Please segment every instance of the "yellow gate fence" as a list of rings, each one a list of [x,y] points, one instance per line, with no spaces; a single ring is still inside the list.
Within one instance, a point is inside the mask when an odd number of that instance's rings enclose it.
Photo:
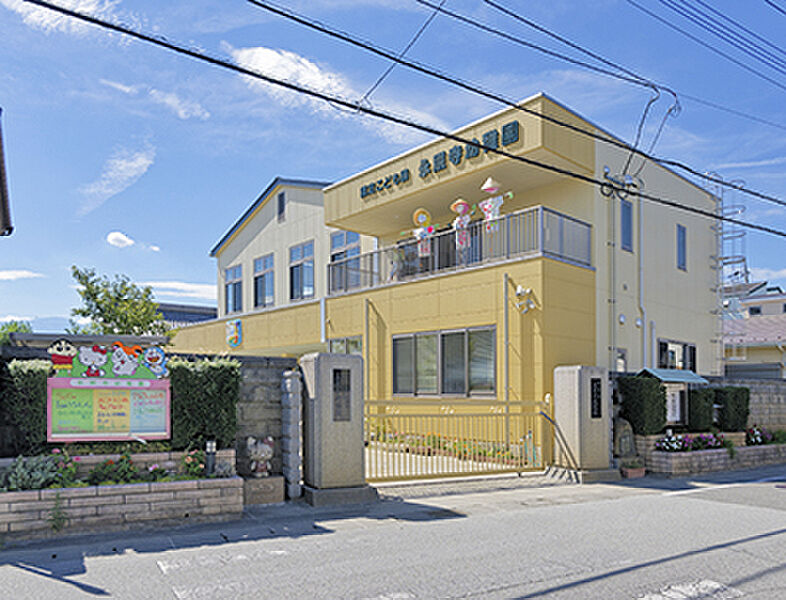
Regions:
[[[542,470],[551,463],[552,446],[552,429],[544,415],[548,408],[542,403],[507,403],[463,400],[448,404],[441,400],[366,401],[364,425],[366,477],[368,481],[385,481]]]

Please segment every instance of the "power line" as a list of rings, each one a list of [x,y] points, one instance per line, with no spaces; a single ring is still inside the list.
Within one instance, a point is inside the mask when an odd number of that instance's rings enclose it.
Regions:
[[[288,81],[279,79],[239,65],[176,44],[160,37],[154,37],[121,25],[102,20],[96,17],[41,0],[23,0],[24,2],[46,8],[100,27],[114,31],[159,46],[204,62],[296,92],[329,102],[388,121],[461,143],[538,168],[562,175],[576,180],[606,188],[618,189],[652,202],[715,220],[727,222],[780,237],[786,238],[786,231],[780,230],[703,210],[639,191],[619,188],[613,183],[596,179],[587,175],[517,155],[426,125],[376,109],[360,105],[335,95],[329,94]]]
[[[776,4],[771,0],[764,0],[767,4],[777,11],[786,16],[786,10],[785,10]]]
[[[527,47],[559,59],[629,83],[645,85],[644,81],[651,81],[643,77],[641,82],[635,81],[598,67],[549,50],[506,33],[492,28],[455,12],[443,8],[438,11],[466,24],[516,44]],[[734,109],[675,90],[680,97],[746,119],[786,131],[786,126]],[[433,8],[436,6],[426,0],[414,0],[420,4]],[[653,81],[654,84],[665,90],[672,89]],[[554,39],[562,39],[557,34],[553,34]],[[603,59],[597,59],[612,65],[610,61]],[[624,67],[614,66],[623,69]],[[637,75],[633,77],[641,77]]]
[[[404,48],[399,55],[399,59],[403,58],[419,38],[438,13],[435,9],[430,16],[426,20]],[[393,61],[388,67],[371,87],[363,96],[360,101],[361,103],[368,100],[369,97],[384,80],[395,67],[398,63]],[[441,0],[439,7],[441,8],[447,0]]]
[[[473,93],[501,103],[520,111],[604,143],[610,144],[649,160],[683,170],[694,176],[722,186],[733,187],[729,182],[713,177],[677,161],[662,159],[650,155],[614,138],[596,133],[520,105],[512,100],[485,90],[479,86],[445,74],[436,69],[408,59],[399,58],[393,53],[370,42],[360,40],[346,33],[272,3],[259,0],[247,0],[252,4],[278,15],[330,36],[366,50],[385,58],[396,62],[421,73],[459,87]],[[754,190],[739,186],[734,189],[758,198],[786,207],[786,201]],[[436,6],[420,0],[416,1],[432,6]],[[641,83],[649,89],[653,89],[650,85]],[[439,12],[445,12],[444,8]]]
[[[749,40],[721,23],[717,19],[686,2],[681,3],[685,6],[680,6],[671,0],[657,0],[663,5],[686,18],[690,21],[756,60],[782,74],[786,74],[784,67],[786,63],[780,58],[776,56],[756,43]]]
[[[760,78],[769,82],[782,90],[786,91],[786,86],[726,53],[707,43],[664,18],[637,3],[633,0],[625,0],[630,4],[670,28],[678,32],[711,51],[723,57]]]

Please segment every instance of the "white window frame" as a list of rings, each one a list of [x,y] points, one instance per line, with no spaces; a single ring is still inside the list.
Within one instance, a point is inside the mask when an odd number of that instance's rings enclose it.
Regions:
[[[293,302],[310,299],[316,296],[316,279],[315,260],[314,256],[315,250],[315,244],[313,239],[294,245],[288,249],[289,267],[289,299]],[[306,270],[304,265],[311,262],[312,282],[312,289],[310,294],[305,293],[304,279],[301,274],[300,288],[297,294],[293,294],[293,270],[302,266],[301,273]],[[292,259],[292,252],[299,248],[301,251],[301,256],[296,259]],[[309,245],[311,252],[307,257],[305,254],[305,250]]]
[[[254,308],[265,308],[275,305],[275,268],[274,253],[269,253],[254,260]],[[267,295],[264,295],[260,304],[257,293],[258,289],[257,280],[263,278],[269,277],[272,285],[272,297],[270,302],[266,302]],[[269,266],[264,265],[267,259],[269,259]]]

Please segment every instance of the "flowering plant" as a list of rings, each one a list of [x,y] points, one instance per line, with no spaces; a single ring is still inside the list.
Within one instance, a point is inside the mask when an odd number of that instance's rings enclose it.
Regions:
[[[52,455],[56,461],[55,467],[57,480],[59,485],[64,486],[72,484],[76,481],[77,463],[80,457],[71,457],[66,449],[53,448]]]
[[[153,464],[148,467],[146,473],[145,472],[146,478],[152,481],[157,481],[168,475],[167,474],[167,471],[161,467],[157,464]]]
[[[690,451],[721,448],[725,447],[725,442],[722,434],[704,433],[691,436],[691,435],[664,436],[655,442],[655,450],[667,452],[686,452]]]
[[[116,461],[109,459],[98,465],[92,469],[88,476],[88,482],[92,485],[98,485],[105,482],[126,483],[138,478],[139,473],[128,452],[124,452]]]
[[[746,431],[746,445],[761,445],[771,443],[773,439],[773,434],[769,432],[766,428],[755,425]]]
[[[205,454],[204,450],[195,449],[184,454],[181,460],[181,466],[186,474],[192,477],[203,477],[205,473]]]

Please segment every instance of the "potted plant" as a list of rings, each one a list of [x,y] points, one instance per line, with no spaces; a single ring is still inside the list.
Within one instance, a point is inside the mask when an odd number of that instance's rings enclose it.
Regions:
[[[623,460],[620,468],[623,478],[637,478],[644,477],[646,470],[642,459],[638,456],[630,458],[624,459]]]

